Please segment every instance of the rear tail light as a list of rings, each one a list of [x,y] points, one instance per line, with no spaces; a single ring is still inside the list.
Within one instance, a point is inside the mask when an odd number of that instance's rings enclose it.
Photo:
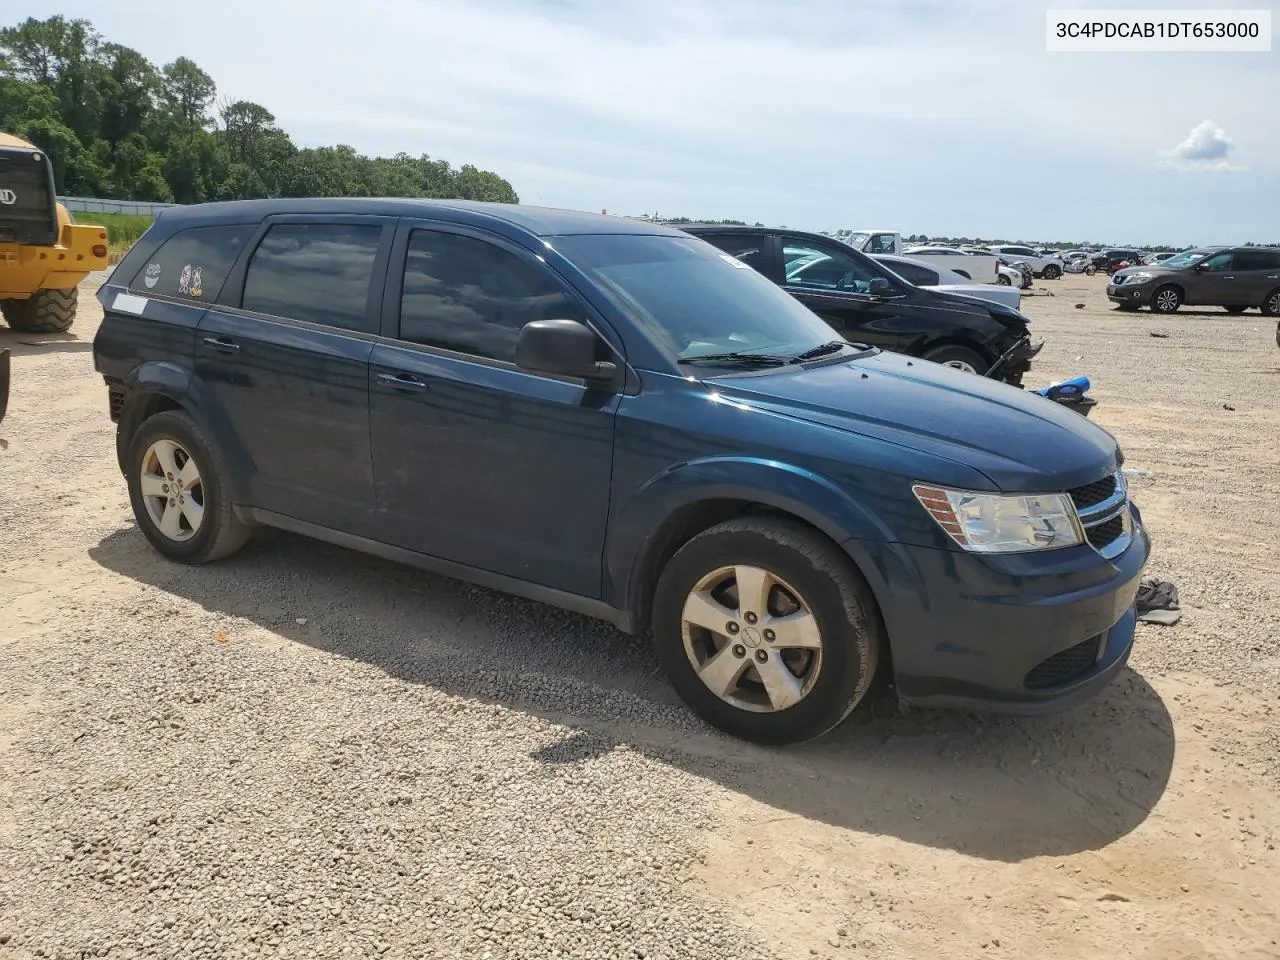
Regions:
[[[97,244],[92,247],[91,251],[94,257],[102,258],[107,256],[108,250],[106,246],[102,244]]]

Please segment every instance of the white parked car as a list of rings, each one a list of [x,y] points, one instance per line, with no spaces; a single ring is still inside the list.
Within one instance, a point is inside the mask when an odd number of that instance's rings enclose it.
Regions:
[[[912,257],[884,255],[872,255],[874,259],[912,285],[941,292],[955,294],[1002,304],[1016,309],[1020,308],[1021,294],[1020,290],[1021,276],[1017,271],[1012,271],[1019,279],[1011,285],[983,284]]]
[[[988,246],[987,249],[994,254],[1005,256],[1016,261],[1024,261],[1032,266],[1035,276],[1047,279],[1059,279],[1063,272],[1063,261],[1061,257],[1055,254],[1050,256],[1042,256],[1030,246],[1002,244]]]
[[[997,258],[990,254],[970,255],[954,248],[939,246],[905,248],[899,233],[889,230],[859,230],[850,232],[846,241],[850,246],[868,255],[916,256],[941,270],[951,270],[979,283],[997,283]],[[917,256],[914,250],[926,250]]]

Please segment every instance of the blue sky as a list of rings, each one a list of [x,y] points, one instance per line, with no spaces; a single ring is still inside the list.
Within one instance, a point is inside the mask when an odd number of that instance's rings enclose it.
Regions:
[[[1051,54],[1044,51],[1047,8],[1275,8],[1275,2],[1023,2],[1019,0],[466,0],[220,0],[219,5],[143,0],[111,5],[88,0],[21,0],[10,17],[64,15],[89,18],[108,38],[140,50],[157,64],[188,55],[213,76],[223,97],[261,102],[300,145],[346,143],[368,153],[420,153],[495,170],[512,181],[523,202],[620,213],[743,219],[813,229],[872,226],[943,235],[1178,244],[1280,241],[1280,42],[1271,53]]]

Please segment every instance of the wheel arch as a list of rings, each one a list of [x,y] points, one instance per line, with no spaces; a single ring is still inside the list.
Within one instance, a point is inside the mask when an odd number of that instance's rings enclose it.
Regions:
[[[654,590],[666,562],[686,543],[701,532],[729,519],[746,516],[773,516],[787,518],[806,527],[848,555],[847,542],[859,540],[890,541],[892,536],[882,521],[825,478],[793,466],[746,457],[713,458],[666,471],[635,494],[611,528],[605,564],[605,598],[624,614],[619,625],[628,632],[641,633],[648,627]],[[852,555],[849,562],[870,586],[873,580]]]
[[[188,414],[210,433],[222,451],[231,475],[226,479],[236,503],[248,488],[251,464],[248,452],[225,411],[199,383],[189,369],[173,363],[151,362],[136,367],[124,381],[125,397],[117,424],[116,441],[117,460],[122,473],[126,472],[129,447],[137,431],[148,418],[166,410],[179,410]]]

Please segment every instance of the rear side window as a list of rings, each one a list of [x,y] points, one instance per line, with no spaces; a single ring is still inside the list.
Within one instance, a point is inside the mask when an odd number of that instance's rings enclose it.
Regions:
[[[368,308],[373,272],[383,228],[379,225],[308,223],[272,225],[249,261],[242,300],[242,309],[356,331],[371,332]]]
[[[1235,268],[1242,271],[1249,270],[1273,270],[1280,269],[1280,250],[1263,250],[1253,249],[1237,251],[1235,255]]]
[[[140,293],[165,296],[194,301],[214,302],[227,276],[256,225],[244,224],[192,228],[178,232],[162,244],[131,280],[129,288]]]
[[[420,229],[412,234],[408,248],[402,297],[399,339],[494,360],[514,362],[519,330],[529,322],[547,319],[583,319],[582,312],[551,274],[490,243],[469,237]]]
[[[764,236],[759,234],[731,233],[729,234],[716,234],[700,235],[700,238],[762,273],[766,273],[764,246]]]

